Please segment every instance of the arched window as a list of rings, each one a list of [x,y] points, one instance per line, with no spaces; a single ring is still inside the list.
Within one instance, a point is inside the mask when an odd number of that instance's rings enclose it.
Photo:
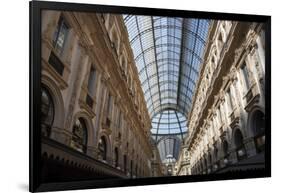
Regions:
[[[208,157],[209,163],[208,172],[209,174],[212,170],[212,157],[210,152],[209,151]]]
[[[264,113],[260,111],[256,111],[253,116],[252,120],[252,124],[255,142],[256,148],[257,153],[263,152],[265,147],[265,118]]]
[[[208,156],[209,162],[209,164],[212,165],[212,157],[210,152]]]
[[[127,173],[127,157],[125,154],[123,157],[123,164],[124,172]]]
[[[202,158],[200,161],[200,165],[201,169],[200,167],[200,173],[202,173],[204,169],[203,164]]]
[[[130,176],[133,177],[133,160],[131,160],[130,163]]]
[[[234,140],[236,148],[237,159],[240,160],[244,159],[246,156],[246,150],[244,146],[243,140],[243,136],[240,130],[238,129],[237,129],[234,134]]]
[[[52,124],[53,126],[54,116],[54,103],[50,94],[46,88],[44,87],[42,87],[41,92],[41,132],[43,136],[45,136],[49,137],[51,132]]]
[[[205,168],[203,169],[206,170],[202,173],[206,173],[207,167],[207,160],[205,156],[204,158],[204,164]]]
[[[215,145],[214,147],[214,160],[218,161],[216,160],[220,159],[218,157],[218,149]]]
[[[106,157],[107,151],[107,147],[106,140],[104,136],[102,136],[99,141],[98,147],[100,156],[101,156],[102,160],[106,160],[107,156]]]
[[[219,159],[217,144],[214,146],[214,162],[215,160],[214,170],[217,170],[220,166],[220,157]]]
[[[82,118],[78,118],[73,126],[72,133],[72,141],[71,146],[78,151],[86,153],[87,147],[87,128],[85,122]]]
[[[222,144],[222,147],[224,159],[224,164],[227,164],[228,162],[228,155],[229,157],[228,148],[228,143],[225,139]]]
[[[223,142],[223,150],[224,156],[225,158],[228,154],[228,143],[225,139]]]
[[[119,160],[118,149],[117,146],[114,150],[114,166],[117,167],[119,166]]]

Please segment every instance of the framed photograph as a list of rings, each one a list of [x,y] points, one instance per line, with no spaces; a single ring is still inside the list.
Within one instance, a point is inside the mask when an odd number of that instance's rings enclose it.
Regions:
[[[30,191],[33,192],[159,184],[267,177],[271,177],[271,39],[271,16],[146,8],[126,7],[73,3],[30,1]]]

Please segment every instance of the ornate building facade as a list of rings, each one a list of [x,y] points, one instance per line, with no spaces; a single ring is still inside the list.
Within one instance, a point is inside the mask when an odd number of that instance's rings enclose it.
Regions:
[[[241,171],[262,170],[265,168],[264,148],[265,140],[265,92],[264,88],[265,66],[265,48],[264,29],[263,24],[242,22],[220,21],[214,21],[211,26],[209,33],[209,38],[205,53],[205,59],[201,71],[196,91],[193,98],[192,108],[188,116],[189,124],[189,131],[183,147],[180,158],[177,163],[177,175],[203,174]]]
[[[89,179],[120,178],[136,178],[169,175],[188,175],[264,168],[265,115],[264,76],[265,71],[264,30],[262,24],[254,23],[158,17],[103,14],[76,12],[42,11],[42,45],[41,114],[43,181],[47,182]]]
[[[42,177],[47,180],[69,179],[68,174],[74,179],[98,177],[144,177],[152,175],[151,163],[153,151],[149,138],[149,130],[151,126],[144,100],[143,94],[137,74],[136,68],[126,34],[125,28],[120,15],[49,11],[44,11],[42,17],[42,110],[42,154],[46,175]]]

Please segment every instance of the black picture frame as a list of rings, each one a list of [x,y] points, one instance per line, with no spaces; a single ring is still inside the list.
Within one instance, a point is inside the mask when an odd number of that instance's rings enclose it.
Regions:
[[[179,183],[221,180],[253,178],[271,177],[271,16],[225,13],[177,10],[148,8],[100,5],[88,4],[39,1],[31,1],[29,3],[30,19],[29,17],[30,25],[30,79],[30,100],[29,98],[30,110],[29,118],[30,126],[30,146],[29,152],[30,156],[29,167],[29,192],[46,191],[74,190],[79,189],[104,188],[113,187],[148,185],[156,184]],[[183,176],[163,177],[158,177],[134,179],[125,179],[90,181],[61,182],[59,183],[40,183],[41,157],[41,145],[40,122],[40,111],[41,99],[40,95],[41,85],[41,10],[58,10],[88,12],[113,13],[119,13],[147,15],[172,16],[231,20],[243,21],[262,22],[265,24],[265,56],[266,60],[265,71],[266,71],[265,78],[265,113],[266,130],[265,157],[265,172],[261,173],[257,172],[250,173],[244,172],[239,173],[239,175],[218,174]]]

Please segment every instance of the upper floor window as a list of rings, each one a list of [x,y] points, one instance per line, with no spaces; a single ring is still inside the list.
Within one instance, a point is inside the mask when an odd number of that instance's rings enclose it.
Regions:
[[[243,79],[244,85],[247,91],[248,91],[249,87],[250,89],[249,74],[246,64],[244,63],[241,68],[242,73],[243,75]]]
[[[209,162],[209,166],[213,165],[212,164],[212,158],[211,153],[209,153],[208,158]]]
[[[224,160],[224,164],[228,164],[228,163],[229,151],[228,153],[229,149],[229,146],[227,141],[225,140],[223,140],[222,145],[223,156]]]
[[[234,140],[236,148],[236,152],[238,161],[243,159],[246,158],[247,154],[246,156],[246,151],[243,141],[243,136],[240,130],[238,129],[237,129],[234,134]]]
[[[86,153],[87,143],[87,128],[85,122],[82,118],[78,118],[73,126],[72,133],[72,147],[76,149],[78,151]]]
[[[252,130],[253,128],[255,142],[257,153],[263,152],[265,148],[265,118],[264,113],[260,111],[256,111],[253,116],[252,119]]]
[[[117,146],[114,150],[114,166],[117,167],[119,166],[119,160],[118,149]]]
[[[136,163],[135,168],[135,176],[139,175],[138,174],[138,165]]]
[[[133,177],[133,160],[131,160],[130,163],[130,176]]]
[[[207,168],[207,161],[206,157],[204,157],[204,161],[205,171]]]
[[[123,167],[125,174],[127,171],[127,157],[125,154],[123,157]]]
[[[95,84],[96,74],[96,70],[93,68],[91,68],[89,76],[87,90],[88,88],[88,93],[86,97],[86,101],[87,105],[91,108],[93,108],[94,103],[93,96],[94,98],[95,88]]]
[[[59,21],[53,36],[53,45],[58,54],[61,55],[63,51],[63,50],[66,40],[69,30],[69,27],[65,21],[66,20],[62,17],[60,17]]]
[[[107,107],[107,116],[109,117],[110,116],[111,106],[111,101],[112,97],[110,93],[108,96]]]
[[[227,99],[228,105],[230,112],[233,110],[233,105],[231,97],[231,92],[230,87],[227,92]]]
[[[43,136],[50,136],[51,128],[53,124],[54,118],[54,103],[50,94],[46,88],[45,90],[44,86],[41,91],[41,132]]]
[[[216,144],[214,147],[214,158],[217,162],[219,160],[218,153],[218,149]]]
[[[121,126],[122,114],[121,110],[120,109],[118,120],[118,128],[122,127]]]
[[[88,81],[88,92],[91,97],[95,96],[94,95],[95,86],[96,78],[96,70],[93,68],[91,68]]]

